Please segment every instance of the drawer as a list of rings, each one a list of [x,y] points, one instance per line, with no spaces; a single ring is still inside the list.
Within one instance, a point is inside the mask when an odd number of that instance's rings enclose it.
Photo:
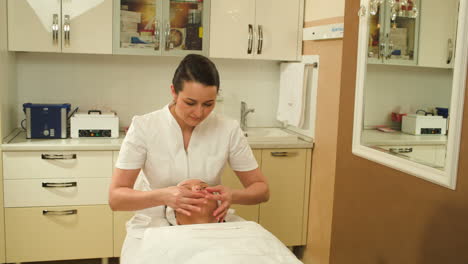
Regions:
[[[100,204],[108,204],[108,195],[111,178],[85,178],[65,179],[37,179],[15,180],[4,180],[4,199],[5,207],[20,207],[43,206],[81,205]]]
[[[48,151],[46,152],[3,152],[4,174],[4,179],[30,179],[53,178],[79,177],[81,178],[108,177],[112,176],[112,151],[82,151],[52,152]]]
[[[7,262],[47,261],[65,259],[82,259],[112,257],[112,212],[106,204],[101,206],[44,207],[28,208],[5,208],[5,214],[6,236],[6,256]],[[48,210],[50,214],[44,214],[44,210]]]
[[[120,257],[121,252],[123,243],[126,237],[126,222],[131,219],[134,215],[136,213],[132,212],[122,211],[116,211],[114,212],[113,213],[113,220],[114,248],[114,257]]]

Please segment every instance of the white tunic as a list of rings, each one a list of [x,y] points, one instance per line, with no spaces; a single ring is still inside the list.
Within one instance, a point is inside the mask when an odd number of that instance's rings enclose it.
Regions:
[[[149,186],[135,185],[135,189],[157,189],[175,185],[181,181],[190,178],[200,179],[211,185],[221,184],[221,172],[227,160],[234,171],[248,171],[258,168],[257,163],[250,147],[237,121],[220,116],[212,112],[206,119],[194,128],[187,150],[185,152],[181,128],[169,110],[169,105],[159,110],[140,116],[135,116],[122,145],[116,167],[122,169],[142,169],[142,178],[137,181],[145,183]],[[162,206],[139,211],[127,224],[127,234],[136,237],[140,237],[145,229],[150,226],[165,225],[161,219],[165,213]]]

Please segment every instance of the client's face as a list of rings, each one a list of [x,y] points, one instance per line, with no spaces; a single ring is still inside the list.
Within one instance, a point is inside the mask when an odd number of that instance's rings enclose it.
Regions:
[[[187,224],[215,223],[217,222],[216,218],[213,215],[214,210],[218,207],[218,202],[214,200],[206,199],[207,203],[199,206],[201,210],[200,212],[196,211],[191,211],[191,216],[189,216],[176,212],[176,217],[178,224],[182,225]],[[179,183],[177,186],[182,187],[195,192],[201,192],[206,193],[205,189],[210,186],[208,184],[200,180],[196,179],[189,179]]]

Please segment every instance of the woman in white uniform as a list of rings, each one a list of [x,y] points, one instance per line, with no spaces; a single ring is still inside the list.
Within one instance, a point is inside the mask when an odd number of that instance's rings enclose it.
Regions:
[[[127,236],[122,249],[121,263],[128,264],[137,257],[144,231],[149,227],[168,225],[164,218],[164,207],[169,206],[179,213],[188,215],[199,210],[201,205],[211,199],[220,201],[220,205],[214,214],[219,222],[225,218],[231,204],[252,205],[267,201],[269,197],[269,189],[266,179],[260,170],[246,139],[237,121],[231,120],[213,113],[219,88],[219,74],[214,64],[206,57],[191,54],[185,57],[179,65],[174,75],[171,87],[173,102],[159,110],[140,116],[135,116],[123,142],[113,175],[109,195],[109,204],[113,211],[136,211],[135,215],[127,224]],[[221,172],[227,160],[245,188],[236,190],[221,185]],[[208,194],[197,193],[175,185],[183,180],[190,178],[200,179],[214,187],[207,188]],[[139,181],[147,184],[146,188],[134,183],[140,174]]]

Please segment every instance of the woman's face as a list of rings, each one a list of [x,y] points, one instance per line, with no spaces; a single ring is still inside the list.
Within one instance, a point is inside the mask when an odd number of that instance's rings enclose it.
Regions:
[[[181,90],[177,95],[173,86],[171,86],[172,95],[176,103],[175,108],[175,112],[180,119],[187,125],[193,127],[200,123],[211,113],[215,106],[217,93],[217,86],[208,86],[195,82],[184,82],[182,92]]]

